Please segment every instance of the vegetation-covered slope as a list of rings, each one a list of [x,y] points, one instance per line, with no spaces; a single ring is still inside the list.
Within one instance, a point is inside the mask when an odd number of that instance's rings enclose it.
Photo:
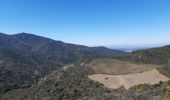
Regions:
[[[25,52],[17,50],[5,49],[0,49],[0,93],[3,93],[12,89],[28,87],[37,82],[39,78],[45,75],[46,75],[52,71],[57,69],[57,68],[62,65],[58,65],[45,58],[41,55],[36,54],[32,53]]]
[[[86,99],[84,100],[95,98],[99,96],[99,97],[105,93],[110,92],[109,90],[103,88],[103,86],[88,79],[87,76],[90,74],[94,73],[92,70],[85,66],[84,65],[80,66],[74,66],[74,65],[64,70],[59,70],[47,76],[38,84],[28,89],[11,92],[7,93],[5,97],[0,99],[2,99],[7,100],[13,98],[13,100],[46,100],[44,99],[51,100],[73,100],[80,99],[78,100]]]
[[[153,86],[145,85],[137,86],[143,88],[143,92],[137,92],[135,87],[128,90],[123,90],[125,89],[121,88],[117,90],[110,90],[106,88],[102,85],[87,78],[88,75],[94,74],[96,73],[85,64],[81,63],[82,64],[76,64],[69,67],[66,67],[66,69],[60,69],[45,77],[37,84],[27,89],[20,89],[9,92],[1,96],[0,97],[1,100],[52,100],[155,100],[154,98],[156,97],[161,98],[163,97],[167,89],[166,89],[170,82],[162,83]]]
[[[65,65],[66,64],[73,63],[80,60],[87,58],[106,57],[110,57],[120,55],[125,53],[117,50],[108,49],[104,47],[93,47],[93,48],[85,46],[79,45],[70,44],[59,41],[57,41],[47,38],[39,36],[33,35],[34,34],[21,33],[13,35],[9,35],[1,33],[0,34],[0,94],[9,91],[13,89],[29,87],[30,86],[37,82],[40,78],[61,67]]]
[[[69,59],[70,55],[71,56],[75,57],[73,58],[77,58],[76,61],[79,58],[93,56],[98,57],[96,56],[105,57],[112,57],[118,55],[124,54],[124,52],[117,50],[110,49],[103,47],[89,47],[81,45],[77,45],[73,44],[65,43],[61,41],[57,41],[47,38],[26,33],[21,33],[13,35],[9,35],[0,33],[0,48],[13,49],[21,50],[26,51],[34,52],[46,55],[46,56],[56,58],[65,58]],[[70,59],[74,59],[72,58],[70,58]]]
[[[135,51],[123,56],[122,55],[120,59],[129,61],[137,63],[143,63],[158,64],[165,64],[169,62],[170,60],[170,46],[166,46],[158,48],[147,49]]]

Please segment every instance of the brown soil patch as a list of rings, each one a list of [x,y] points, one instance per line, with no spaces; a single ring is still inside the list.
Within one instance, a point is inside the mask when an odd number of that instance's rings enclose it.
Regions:
[[[125,75],[113,75],[97,74],[88,76],[89,79],[96,81],[100,83],[104,84],[105,87],[112,89],[117,89],[121,87],[122,86],[124,86],[125,89],[128,89],[134,86],[141,84],[148,84],[152,85],[157,84],[161,81],[167,81],[170,79],[165,76],[159,73],[156,69],[154,69],[140,73],[131,74]]]

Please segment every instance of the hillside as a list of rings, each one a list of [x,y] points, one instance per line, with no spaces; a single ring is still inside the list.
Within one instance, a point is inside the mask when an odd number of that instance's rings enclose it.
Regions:
[[[3,100],[7,100],[13,98],[13,100],[45,100],[43,99],[52,100],[77,100],[75,99],[83,100],[83,99],[85,100],[99,96],[102,94],[105,94],[105,90],[109,92],[109,90],[103,88],[103,86],[99,84],[89,80],[87,77],[87,76],[95,72],[93,71],[86,66],[77,64],[76,66],[74,65],[65,70],[61,69],[57,71],[56,71],[42,79],[42,81],[38,82],[40,83],[36,85],[27,89],[24,89],[10,92],[6,94],[1,98],[0,99]]]
[[[32,84],[37,82],[39,78],[50,73],[52,71],[63,65],[57,64],[45,58],[41,55],[26,52],[18,50],[4,49],[0,49],[0,93],[3,93],[9,91],[13,89],[22,88],[31,86]]]
[[[125,79],[132,80],[128,77],[134,76],[138,73],[157,68],[163,75],[169,76],[170,50],[170,46],[166,46],[158,48],[148,49],[135,51],[131,53],[126,54],[122,51],[114,50],[103,47],[90,47],[65,43],[61,41],[57,41],[39,36],[31,34],[23,33],[12,35],[1,34],[0,44],[3,44],[0,48],[0,99],[3,100],[69,100],[155,100],[152,98],[158,97],[162,98],[165,94],[170,82],[161,82],[158,84],[151,85],[145,84],[138,85],[144,89],[144,92],[138,93],[136,89],[138,86],[131,87],[126,91],[123,86],[116,89],[111,89],[107,88],[103,85],[88,78],[89,75],[100,74],[111,74],[115,75],[126,74],[132,73],[131,76],[127,75]],[[144,74],[145,78],[148,75]],[[107,59],[109,58],[116,58],[114,59]]]
[[[161,72],[161,73],[169,77],[170,77],[170,46],[168,45],[166,46],[161,47],[157,48],[154,48],[141,50],[135,51],[131,53],[118,57],[115,58],[117,58],[124,61],[129,61],[135,63],[142,64],[146,63],[144,64],[155,64],[163,66],[158,70]]]
[[[114,59],[104,58],[106,59],[97,59],[93,60],[89,63],[89,67],[93,69],[96,73],[101,74],[117,75],[121,75],[121,74],[125,75],[127,74],[138,73],[146,71],[157,68],[160,68],[161,66],[149,64],[137,64],[131,63],[127,61],[122,61]]]
[[[170,83],[170,82],[168,82],[157,84],[153,86],[148,85],[144,84],[145,85],[136,86],[127,90],[126,90],[122,87],[116,90],[110,89],[108,89],[101,84],[98,83],[89,79],[88,80],[88,75],[91,75],[96,73],[91,69],[87,66],[89,65],[84,62],[83,63],[79,63],[71,65],[72,66],[67,67],[67,69],[62,69],[55,71],[49,75],[45,77],[37,84],[29,88],[25,89],[20,89],[8,92],[0,97],[1,100],[52,100],[156,100],[153,98],[158,97],[163,97],[166,90],[166,88]],[[140,93],[136,92],[137,87],[142,87],[145,91]]]
[[[25,89],[19,89],[8,92],[3,95],[1,95],[0,99],[5,100],[10,100],[11,98],[14,100],[68,100],[155,100],[155,98],[162,98],[165,94],[166,91],[168,91],[168,87],[170,84],[170,82],[161,82],[158,84],[151,85],[145,84],[138,85],[130,88],[131,89],[126,90],[122,87],[121,87],[117,89],[109,89],[107,88],[103,85],[89,79],[88,78],[89,75],[93,75],[98,73],[117,74],[124,74],[140,72],[151,69],[156,68],[164,69],[165,64],[164,63],[160,64],[156,63],[153,66],[152,63],[148,61],[149,64],[144,64],[144,62],[139,62],[131,60],[127,62],[120,61],[112,59],[97,59],[95,60],[88,60],[88,62],[83,62],[81,61],[68,66],[66,66],[57,70],[41,79],[38,83],[29,88]],[[130,55],[133,57],[132,53],[126,55],[118,57],[119,59],[126,60],[125,57],[126,57]],[[164,55],[161,53],[165,53],[166,52],[161,52],[160,48],[156,48],[156,50],[159,49],[159,53],[157,54]],[[137,88],[142,88],[144,92],[138,92]],[[116,70],[117,71],[110,69],[114,69],[115,66]],[[147,74],[142,74],[141,72],[142,75],[147,76]],[[149,51],[153,49],[148,49],[148,53]],[[135,51],[134,53],[138,52],[140,52],[139,51]],[[138,64],[130,63],[134,62]],[[154,57],[152,58],[159,59],[155,57]],[[167,51],[166,53],[168,53],[168,49]],[[129,75],[127,78],[129,79]],[[139,75],[141,74],[136,74]],[[140,80],[142,79],[137,79]]]
[[[146,63],[155,64],[159,64],[159,65],[168,63],[170,58],[170,46],[168,46],[170,45],[158,48],[154,48],[148,49],[138,50],[130,53],[126,55],[120,57],[120,59],[133,62],[138,63]]]
[[[90,47],[79,45],[65,43],[60,41],[56,41],[51,39],[26,33],[21,33],[13,35],[9,35],[1,33],[0,34],[0,94],[2,94],[13,89],[30,87],[30,86],[34,84],[42,77],[63,66],[67,64],[76,62],[87,58],[88,59],[100,57],[111,57],[123,54],[125,53],[117,50],[114,50],[103,47]]]

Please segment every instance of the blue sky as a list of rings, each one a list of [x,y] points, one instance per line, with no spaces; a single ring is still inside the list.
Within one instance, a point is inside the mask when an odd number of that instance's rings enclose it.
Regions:
[[[0,32],[11,34],[22,32],[26,32],[35,34],[51,38],[57,40],[61,40],[65,42],[88,45],[91,46],[99,45],[110,46],[117,46],[134,45],[138,46],[143,45],[153,45],[170,44],[170,0],[0,0]]]

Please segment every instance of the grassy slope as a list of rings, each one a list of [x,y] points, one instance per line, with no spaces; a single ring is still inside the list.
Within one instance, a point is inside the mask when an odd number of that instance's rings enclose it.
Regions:
[[[104,74],[120,75],[124,74],[123,75],[127,74],[136,73],[137,73],[153,69],[154,68],[158,68],[161,66],[149,64],[135,64],[125,61],[121,61],[113,59],[106,58],[104,59],[96,59],[90,62],[89,66],[97,72],[95,73]]]

